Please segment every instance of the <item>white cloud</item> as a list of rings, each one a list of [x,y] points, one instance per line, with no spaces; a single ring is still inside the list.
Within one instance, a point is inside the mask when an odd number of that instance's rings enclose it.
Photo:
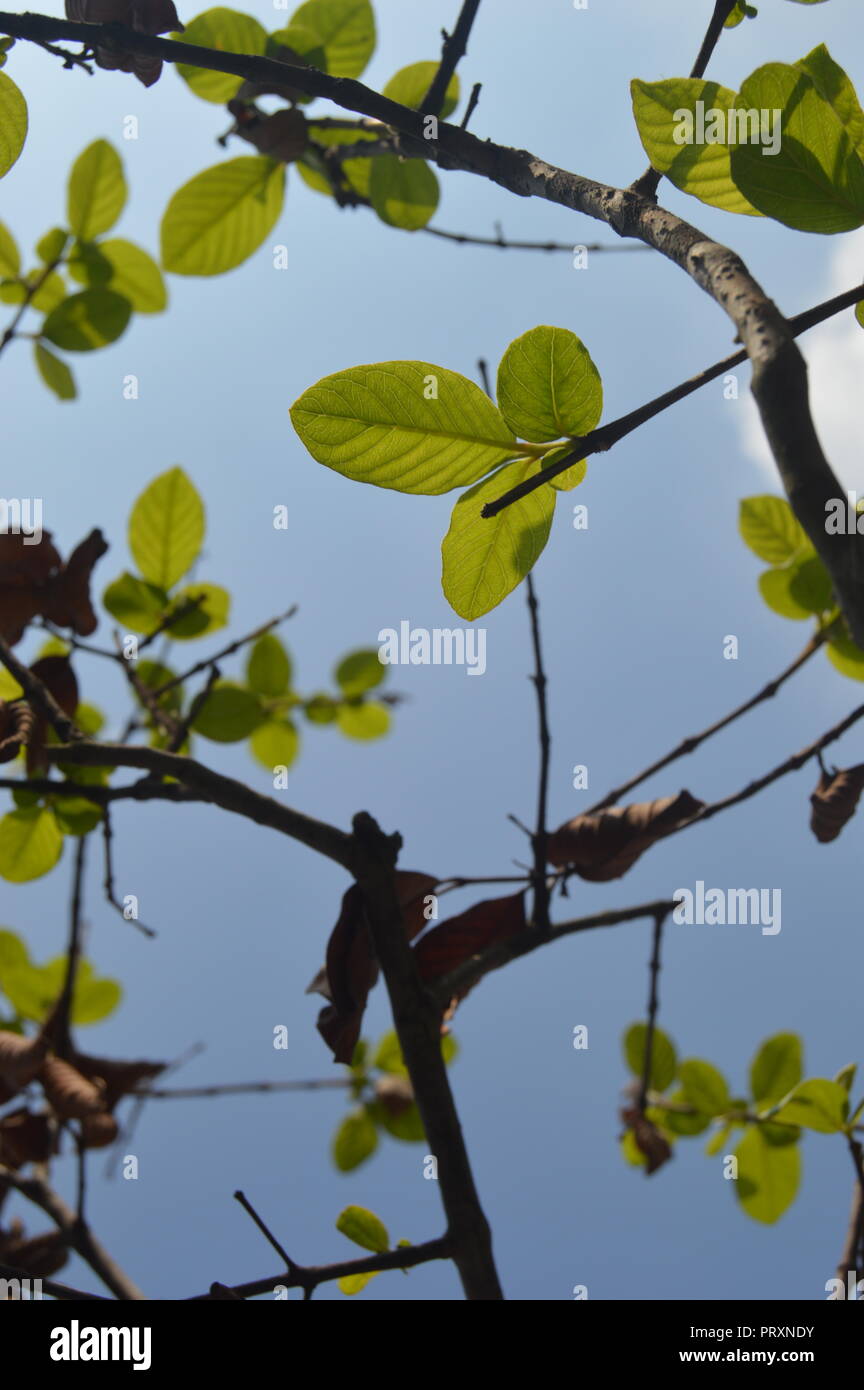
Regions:
[[[864,386],[864,331],[851,311],[847,310],[840,315],[811,330],[799,341],[808,363],[811,403],[818,433],[829,462],[844,486],[864,495],[864,452],[861,447]],[[831,261],[827,281],[813,297],[814,303],[830,298],[864,279],[864,230],[843,238]],[[749,398],[741,418],[745,451],[777,481],[776,471],[753,399]]]

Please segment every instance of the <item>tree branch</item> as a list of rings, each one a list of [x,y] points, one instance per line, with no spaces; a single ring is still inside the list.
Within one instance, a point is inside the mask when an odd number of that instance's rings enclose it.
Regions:
[[[412,951],[406,938],[403,914],[395,889],[393,869],[402,838],[385,836],[367,812],[354,817],[354,833],[360,860],[354,873],[365,900],[367,920],[375,952],[386,982],[394,1023],[430,1148],[436,1159],[442,1203],[447,1217],[452,1258],[458,1269],[467,1300],[496,1301],[503,1298],[492,1254],[490,1230],[479,1201],[440,1045],[440,1009],[420,980]]]
[[[724,729],[761,703],[774,696],[783,684],[807,662],[826,642],[826,633],[820,630],[815,633],[795,659],[783,672],[765,685],[757,694],[700,733],[686,738],[672,750],[627,781],[611,791],[600,801],[591,807],[585,814],[594,814],[614,804],[636,786],[681,757],[691,753],[708,739]]]
[[[241,1299],[272,1293],[275,1286],[304,1289],[304,1293],[313,1291],[319,1284],[354,1275],[413,1268],[432,1261],[453,1258],[452,1242],[446,1236],[420,1244],[403,1247],[397,1250],[339,1262],[328,1265],[304,1267],[292,1262],[288,1270],[273,1277],[234,1286],[229,1290]],[[188,1301],[210,1301],[217,1297],[212,1291],[196,1296]]]
[[[465,54],[470,33],[480,5],[480,0],[464,0],[452,35],[444,34],[444,40],[441,61],[430,86],[418,108],[426,115],[439,115],[444,104],[447,88],[461,58]]]
[[[533,916],[535,928],[547,933],[549,929],[549,892],[547,862],[547,811],[549,766],[551,745],[547,705],[547,680],[543,664],[538,603],[533,578],[530,572],[527,577],[527,599],[530,618],[535,671],[531,678],[535,688],[538,710],[538,724],[540,749],[537,812],[535,828],[532,838],[534,858],[534,872],[533,876],[534,902]]]

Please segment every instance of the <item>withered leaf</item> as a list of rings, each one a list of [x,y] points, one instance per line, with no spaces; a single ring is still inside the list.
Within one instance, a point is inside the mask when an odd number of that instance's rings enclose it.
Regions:
[[[12,1096],[35,1078],[44,1062],[48,1049],[48,1040],[41,1032],[38,1036],[30,1038],[6,1031],[0,1031],[0,1083],[4,1083]]]
[[[415,957],[421,978],[430,981],[444,976],[463,962],[495,942],[505,939],[525,929],[525,894],[521,892],[511,896],[480,902],[428,932],[415,947]]]
[[[53,1055],[44,1060],[39,1076],[45,1095],[59,1117],[63,1119],[81,1119],[105,1110],[102,1089],[86,1078],[71,1064]]]
[[[646,1157],[646,1175],[650,1176],[673,1157],[671,1145],[652,1121],[643,1114],[637,1106],[621,1110],[621,1118],[628,1129],[632,1130],[637,1147]]]
[[[184,25],[180,22],[173,0],[65,0],[66,17],[72,20],[97,24],[112,22],[122,24],[139,32],[154,35],[170,32],[184,32]],[[148,88],[159,79],[162,68],[162,60],[97,47],[96,52],[96,64],[103,69],[131,72]]]
[[[13,1265],[31,1277],[47,1279],[64,1267],[68,1259],[67,1236],[58,1229],[27,1238],[15,1233],[0,1233],[0,1260]]]
[[[29,670],[43,684],[63,711],[71,717],[75,714],[79,700],[78,683],[68,657],[63,655],[52,655],[38,659]],[[48,764],[44,756],[45,742],[48,728],[47,719],[35,712],[28,741],[26,762],[28,775],[32,776],[47,769]]]
[[[31,741],[36,717],[30,706],[23,699],[7,703],[0,700],[0,763],[10,762],[17,756],[21,749]]]
[[[349,1065],[360,1033],[367,997],[377,980],[378,970],[365,917],[362,891],[355,883],[344,893],[339,917],[329,939],[323,977],[321,971],[309,987],[331,1001],[320,1013],[316,1026],[333,1053],[335,1061]],[[397,895],[403,911],[403,919],[407,939],[412,940],[425,924],[424,897],[432,892],[439,881],[433,876],[412,871],[396,871],[395,878]]]
[[[96,529],[78,545],[65,566],[48,532],[43,531],[38,544],[24,544],[29,538],[12,532],[0,534],[0,635],[12,646],[20,640],[28,624],[37,616],[42,616],[62,627],[70,628],[80,636],[91,635],[98,621],[90,599],[89,588],[93,567],[108,548],[100,530]]]
[[[558,868],[572,867],[584,880],[602,882],[623,876],[649,847],[692,818],[704,805],[685,790],[676,795],[621,807],[611,807],[598,812],[583,814],[564,824],[548,837],[547,856],[549,863]]]
[[[106,1147],[113,1143],[119,1133],[119,1124],[113,1115],[108,1113],[96,1113],[84,1117],[81,1121],[81,1143],[83,1148],[97,1148]]]
[[[54,1140],[51,1126],[47,1114],[30,1112],[25,1106],[6,1114],[0,1121],[0,1162],[10,1168],[17,1169],[30,1162],[46,1162],[53,1151]]]
[[[855,813],[864,785],[864,764],[847,769],[840,769],[830,773],[823,770],[817,787],[810,798],[812,808],[810,826],[819,843],[828,843],[837,838],[843,828]]]
[[[240,126],[240,134],[263,154],[274,160],[288,164],[294,162],[302,155],[307,143],[307,122],[301,110],[287,108]]]
[[[75,1051],[71,1055],[69,1060],[80,1073],[99,1087],[106,1109],[111,1111],[122,1097],[132,1092],[144,1081],[152,1080],[164,1071],[168,1064],[145,1061],[132,1061],[97,1058]]]

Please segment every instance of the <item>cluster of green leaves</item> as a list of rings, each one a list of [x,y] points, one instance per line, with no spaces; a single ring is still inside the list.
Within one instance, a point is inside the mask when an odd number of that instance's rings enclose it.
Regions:
[[[269,770],[295,762],[301,740],[294,716],[302,713],[312,725],[334,724],[349,737],[369,740],[387,733],[391,716],[386,705],[367,696],[386,679],[387,669],[370,648],[349,653],[335,666],[336,693],[299,694],[294,687],[292,659],[277,635],[267,631],[257,638],[246,659],[246,681],[218,679],[191,722],[193,731],[219,744],[249,740],[251,754]],[[197,562],[205,539],[205,508],[197,489],[182,469],[176,466],[156,478],[135,501],[129,518],[128,541],[138,572],[125,571],[103,592],[104,607],[130,632],[147,638],[162,631],[167,639],[187,642],[210,634],[227,624],[231,603],[229,592],[218,584],[189,581],[189,572]],[[144,660],[136,664],[137,677],[163,708],[182,719],[188,708],[184,687],[167,661]],[[164,745],[167,736],[145,704],[141,712],[155,746]]]
[[[378,1254],[391,1250],[390,1238],[386,1227],[377,1215],[368,1209],[353,1205],[345,1208],[336,1220],[336,1228],[350,1240],[365,1250]],[[348,1296],[358,1293],[375,1277],[378,1271],[345,1276],[338,1280],[339,1291]],[[411,1242],[406,1239],[400,1239],[393,1248],[397,1249],[410,1247]]]
[[[744,541],[753,552],[771,567],[759,576],[758,586],[761,596],[772,611],[788,619],[802,621],[815,617],[819,629],[827,634],[826,652],[829,660],[836,669],[849,678],[864,681],[864,652],[852,639],[834,600],[830,576],[785,498],[772,495],[760,495],[745,499],[740,503],[739,528]]]
[[[0,993],[5,1003],[0,1019],[0,1029],[21,1033],[26,1023],[42,1024],[59,997],[65,980],[68,959],[63,955],[39,966],[31,961],[27,946],[20,936],[6,928],[0,928]],[[81,959],[78,964],[69,1021],[76,1027],[100,1022],[114,1012],[122,998],[122,986],[113,979],[98,977],[89,961]]]
[[[336,1129],[331,1146],[333,1161],[339,1172],[349,1172],[359,1167],[377,1150],[381,1130],[402,1142],[422,1142],[425,1137],[421,1117],[412,1095],[398,1037],[393,1030],[382,1036],[373,1052],[367,1040],[361,1039],[356,1045],[350,1068],[349,1098],[353,1108]],[[454,1037],[448,1033],[441,1040],[442,1056],[448,1066],[458,1055],[458,1046]]]
[[[729,1146],[736,1137],[737,1178],[732,1184],[741,1207],[751,1218],[771,1225],[790,1207],[799,1189],[801,1173],[800,1139],[802,1130],[850,1136],[864,1111],[864,1098],[851,1110],[850,1094],[857,1068],[848,1064],[833,1078],[803,1079],[802,1043],[797,1034],[783,1033],[767,1038],[755,1052],[749,1067],[750,1098],[734,1097],[725,1078],[712,1063],[699,1059],[679,1060],[673,1041],[660,1028],[654,1030],[646,1116],[669,1142],[704,1134],[712,1125],[716,1128],[704,1147],[708,1157],[729,1156]],[[626,1032],[622,1043],[629,1072],[641,1080],[644,1072],[647,1024],[635,1023]],[[629,1163],[642,1166],[646,1160],[629,1129],[621,1141],[623,1154]]]
[[[67,362],[54,351],[88,352],[114,343],[126,330],[133,312],[148,314],[164,311],[168,300],[160,268],[145,250],[125,239],[105,237],[120,217],[128,196],[121,157],[109,142],[98,139],[85,149],[72,166],[67,185],[67,226],[52,228],[35,244],[39,265],[24,273],[19,249],[11,232],[0,222],[0,302],[32,308],[45,316],[33,336],[36,367],[46,386],[61,400],[73,400],[77,394],[74,376]],[[3,113],[0,109],[0,155],[2,151]],[[84,289],[72,291],[64,275]]]
[[[558,490],[572,490],[585,477],[586,463],[580,460],[490,520],[481,516],[482,507],[571,451],[573,442],[596,428],[602,409],[602,385],[598,371],[581,339],[568,330],[540,325],[508,346],[497,371],[497,407],[475,383],[455,372],[414,360],[358,366],[325,378],[306,391],[290,409],[293,426],[308,451],[319,462],[352,479],[407,493],[436,495],[471,484],[455,505],[442,549],[444,595],[456,613],[470,622],[494,608],[527,576],[548,541]]]
[[[634,114],[641,140],[652,164],[682,190],[708,204],[730,212],[771,217],[794,229],[827,234],[851,230],[864,223],[864,116],[854,86],[823,44],[795,64],[771,63],[763,65],[746,79],[738,93],[717,83],[694,78],[675,78],[652,83],[636,80],[631,84]],[[780,110],[779,150],[768,154],[760,143],[744,143],[741,134],[730,140],[726,120],[731,111],[772,114]],[[689,113],[698,131],[698,102],[706,118],[704,140],[681,143],[681,113]],[[711,116],[722,112],[724,120],[714,129]]]
[[[243,263],[261,246],[282,214],[286,185],[286,164],[264,155],[234,158],[206,169],[183,185],[171,199],[162,220],[162,259],[165,270],[181,275],[206,276],[221,274]],[[256,56],[282,57],[286,49],[302,61],[336,77],[358,78],[374,53],[376,39],[375,17],[369,0],[304,0],[285,26],[270,34],[254,17],[222,6],[208,10],[191,21],[182,36],[182,42]],[[437,177],[426,161],[385,155],[346,160],[343,175],[354,193],[367,200],[384,223],[406,230],[416,230],[426,225],[438,206],[440,192]],[[331,196],[334,190],[324,172],[323,149],[377,139],[375,133],[317,125],[312,114],[308,117],[308,146],[297,162],[300,175],[312,189]],[[243,98],[241,78],[181,64],[176,69],[193,93],[205,101],[219,104]],[[383,88],[384,96],[418,110],[438,66],[431,61],[414,63],[396,73]],[[441,116],[447,118],[459,102],[459,82],[455,75],[449,84]],[[306,105],[311,99],[295,91],[296,103]]]
[[[0,179],[8,172],[18,159],[25,143],[28,127],[28,111],[25,98],[15,82],[6,73],[0,72]],[[3,36],[0,40],[0,68],[5,66],[9,49],[14,45],[15,39]]]

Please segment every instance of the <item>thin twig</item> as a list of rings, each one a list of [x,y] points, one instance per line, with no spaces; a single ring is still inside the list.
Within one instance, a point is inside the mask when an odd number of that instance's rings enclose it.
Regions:
[[[650,979],[647,1026],[643,1070],[637,1104],[639,1111],[644,1117],[652,1069],[654,1040],[659,1002],[659,976],[661,968],[661,950],[663,926],[668,909],[656,911],[652,939],[652,953],[649,967]]]
[[[492,517],[552,479],[578,461],[598,452],[604,452],[639,427],[710,382],[747,361],[749,353],[742,349],[629,413],[573,442],[573,448],[553,464],[549,465],[483,507],[481,516]],[[788,327],[792,337],[797,337],[818,324],[864,300],[864,286],[860,284],[788,320]]]
[[[675,748],[624,783],[610,791],[605,797],[590,808],[585,814],[594,814],[614,804],[635,787],[676,760],[696,750],[699,746],[761,703],[773,697],[784,683],[804,665],[826,642],[826,633],[821,630],[815,633],[795,659],[783,672],[767,684],[754,696],[700,733],[683,739]]]
[[[237,1190],[233,1194],[235,1198],[249,1215],[275,1251],[285,1262],[287,1268],[292,1272],[296,1267],[295,1263],[291,1258],[249,1201],[241,1190]]]
[[[294,1081],[270,1081],[243,1083],[228,1083],[197,1087],[175,1088],[159,1088],[143,1087],[130,1093],[136,1097],[147,1099],[176,1099],[207,1098],[226,1095],[343,1089],[353,1084],[353,1077],[346,1076]]]
[[[501,234],[490,237],[458,233],[427,225],[420,229],[423,233],[459,244],[483,246],[505,250],[516,249],[549,253],[559,252],[573,255],[575,244],[549,241],[507,239]],[[641,243],[592,243],[581,245],[579,249],[589,252],[628,252],[649,251],[653,249]]]
[[[536,827],[531,839],[534,852],[534,905],[533,918],[535,927],[544,932],[549,931],[549,888],[547,876],[547,811],[549,768],[551,744],[548,719],[547,698],[547,680],[543,663],[538,601],[532,575],[529,571],[527,578],[527,594],[535,668],[531,681],[535,687],[538,710],[538,725],[540,749]]]
[[[102,822],[104,865],[103,889],[106,900],[125,921],[131,921],[136,928],[151,939],[156,937],[157,932],[136,918],[129,918],[115,893],[113,865],[113,831],[109,804],[104,804]]]
[[[452,35],[445,34],[441,60],[428,90],[419,106],[419,110],[425,114],[439,115],[444,104],[448,86],[459,62],[466,51],[469,37],[481,0],[464,0]]]
[[[153,692],[155,696],[160,697],[189,679],[235,653],[243,647],[265,635],[277,626],[293,617],[299,609],[295,603],[286,611],[232,642],[209,657],[199,661],[187,670],[159,686]]]
[[[71,740],[83,740],[84,736],[72,719],[67,716],[43,682],[30,671],[14,654],[6,640],[0,637],[0,661],[22,688],[30,704],[51,724],[61,741],[65,743]]]
[[[453,1258],[453,1241],[447,1236],[420,1244],[402,1247],[396,1250],[321,1266],[302,1267],[292,1261],[292,1269],[271,1277],[233,1286],[231,1292],[243,1299],[271,1293],[276,1286],[303,1289],[304,1294],[311,1293],[319,1284],[355,1275],[413,1268],[432,1261]],[[216,1295],[209,1291],[188,1301],[211,1301]]]

